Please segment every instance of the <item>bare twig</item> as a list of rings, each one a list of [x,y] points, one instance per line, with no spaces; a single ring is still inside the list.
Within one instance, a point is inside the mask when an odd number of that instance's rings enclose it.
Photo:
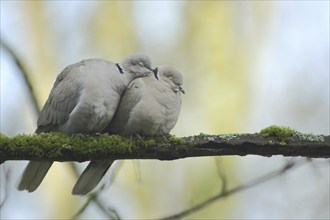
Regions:
[[[227,178],[223,164],[222,158],[218,157],[215,157],[214,159],[216,164],[217,172],[220,179],[222,185],[221,190],[221,192],[225,192],[227,189]]]
[[[88,198],[81,208],[80,207],[76,213],[75,213],[71,219],[77,219],[86,209],[91,203],[94,203],[99,210],[106,215],[108,219],[113,219],[120,220],[120,216],[118,214],[115,209],[111,208],[106,208],[105,205],[98,197],[101,192],[103,192],[104,188],[105,188],[105,184],[103,184],[98,190],[90,194],[89,194]],[[77,177],[78,178],[80,174],[79,173],[76,164],[72,163],[71,164],[71,168]]]
[[[0,40],[1,44],[1,48],[2,47],[11,55],[17,66],[17,67],[20,71],[22,77],[29,91],[29,95],[33,105],[35,114],[38,115],[39,115],[40,109],[41,109],[39,103],[38,105],[37,97],[34,91],[29,75],[27,71],[24,67],[23,63],[20,59],[16,52],[1,38]]]
[[[94,199],[96,195],[97,194],[91,194],[87,199],[87,201],[83,204],[81,208],[79,208],[79,210],[75,213],[71,219],[77,219],[86,209]]]
[[[242,192],[240,191],[246,190],[254,186],[258,185],[274,178],[281,175],[287,171],[295,166],[303,164],[303,162],[296,162],[296,163],[291,160],[285,166],[278,170],[276,170],[256,179],[246,184],[241,185],[237,187],[227,191],[220,191],[220,193],[210,198],[203,202],[183,211],[179,213],[163,218],[161,218],[162,220],[177,219],[187,216],[205,207],[211,203],[217,201],[217,200],[225,198],[235,193]]]
[[[3,208],[3,207],[5,203],[8,198],[9,194],[9,184],[8,184],[10,180],[10,171],[11,173],[10,169],[9,169],[4,166],[1,167],[1,168],[3,171],[4,175],[3,179],[2,177],[0,178],[1,186],[3,186],[4,195],[3,198],[1,194],[0,199],[2,199],[2,201],[0,201],[0,209]],[[2,188],[1,191],[2,193]]]
[[[104,185],[102,185],[102,187],[95,192],[90,194],[88,197],[88,198],[84,204],[82,206],[74,215],[71,219],[75,219],[81,215],[91,203],[93,203],[97,206],[100,211],[106,215],[108,219],[112,219],[119,220],[121,219],[117,212],[114,208],[106,208],[104,204],[98,197],[103,191],[104,187]]]

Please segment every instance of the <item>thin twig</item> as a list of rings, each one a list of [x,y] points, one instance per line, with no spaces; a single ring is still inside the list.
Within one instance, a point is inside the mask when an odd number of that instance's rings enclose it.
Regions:
[[[81,215],[86,209],[94,199],[94,198],[96,195],[97,194],[93,194],[89,196],[87,200],[79,210],[75,213],[71,219],[73,219],[71,220],[75,219]]]
[[[293,167],[297,167],[298,163],[297,162],[289,161],[285,166],[278,170],[276,170],[256,179],[246,184],[237,187],[227,191],[221,192],[217,195],[208,199],[205,201],[190,208],[176,214],[162,218],[160,219],[164,220],[175,219],[179,219],[195,212],[205,207],[211,203],[229,196],[233,194],[250,188],[254,186],[258,185],[276,177],[281,175]],[[301,162],[298,164],[302,164]]]
[[[0,209],[3,208],[3,207],[5,203],[8,198],[9,194],[9,184],[8,184],[10,180],[10,170],[5,167],[7,166],[1,166],[1,170],[2,169],[4,174],[4,178],[1,178],[1,185],[4,185],[4,192],[5,194],[0,203]]]
[[[99,209],[101,211],[106,215],[108,219],[114,219],[119,220],[121,219],[117,212],[114,208],[106,208],[102,202],[98,197],[101,192],[103,192],[104,186],[103,184],[102,187],[95,192],[90,194],[88,197],[88,198],[84,204],[82,206],[73,216],[71,219],[75,219],[81,215],[91,203],[94,203]]]
[[[75,219],[81,215],[87,208],[91,203],[94,203],[98,208],[101,211],[106,215],[108,219],[114,219],[118,220],[121,218],[120,217],[114,208],[106,208],[103,203],[102,203],[98,197],[100,193],[104,190],[105,186],[105,184],[103,184],[98,190],[93,193],[89,194],[88,198],[81,208],[80,207],[76,213],[75,213],[71,219]],[[80,174],[79,173],[77,167],[77,165],[73,163],[70,163],[71,166],[70,166],[72,170],[76,176],[78,178]]]
[[[222,185],[221,190],[220,192],[224,192],[227,191],[227,178],[223,164],[222,158],[220,157],[214,157],[214,158],[216,165],[218,175],[220,179]]]
[[[4,42],[3,38],[0,39],[1,47],[2,47],[11,55],[17,66],[20,71],[22,77],[29,91],[29,95],[33,105],[34,111],[36,115],[39,115],[40,109],[41,109],[39,103],[38,105],[37,97],[34,91],[29,75],[27,71],[24,67],[23,63],[20,59],[15,51],[5,42]]]

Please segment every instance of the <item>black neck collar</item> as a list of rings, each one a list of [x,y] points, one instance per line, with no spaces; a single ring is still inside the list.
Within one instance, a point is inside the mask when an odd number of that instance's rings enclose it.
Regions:
[[[121,74],[125,73],[124,72],[123,70],[117,62],[116,64],[115,64]]]

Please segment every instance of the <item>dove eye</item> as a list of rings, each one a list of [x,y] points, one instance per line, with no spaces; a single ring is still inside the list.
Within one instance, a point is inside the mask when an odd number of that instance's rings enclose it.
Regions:
[[[137,63],[139,65],[137,66],[144,67],[143,61],[142,63],[141,61]]]
[[[172,81],[173,81],[173,77],[170,75],[168,76],[167,77]]]

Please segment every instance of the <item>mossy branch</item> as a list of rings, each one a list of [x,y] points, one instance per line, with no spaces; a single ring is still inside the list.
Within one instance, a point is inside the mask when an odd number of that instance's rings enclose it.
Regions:
[[[63,161],[80,161],[111,159],[148,159],[171,160],[189,157],[234,155],[243,156],[248,155],[271,156],[275,155],[292,156],[298,156],[314,158],[330,158],[330,136],[305,134],[293,130],[285,127],[273,126],[263,129],[260,133],[250,134],[242,134],[208,135],[202,134],[195,136],[181,138],[177,138],[173,136],[146,138],[139,138],[137,137],[128,139],[115,135],[101,134],[103,135],[88,136],[76,135],[71,137],[62,133],[51,133],[35,135],[18,135],[11,138],[0,133],[0,163],[9,160],[40,160]]]

